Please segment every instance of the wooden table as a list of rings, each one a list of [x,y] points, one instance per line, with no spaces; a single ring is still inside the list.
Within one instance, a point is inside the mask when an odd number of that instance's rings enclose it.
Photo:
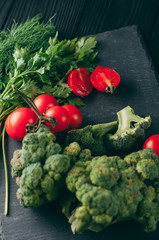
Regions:
[[[107,95],[94,91],[92,96],[88,97],[86,107],[81,109],[84,117],[84,124],[91,123],[108,122],[116,119],[116,112],[129,104],[139,115],[144,116],[151,115],[153,122],[152,126],[147,132],[147,136],[154,133],[159,132],[159,128],[158,124],[159,120],[159,89],[157,81],[157,75],[152,61],[146,48],[141,35],[136,26],[126,27],[117,30],[111,31],[101,34],[97,34],[99,56],[94,64],[106,66],[116,69],[119,73],[121,77],[121,83],[114,95]],[[4,200],[4,182],[3,165],[1,160],[0,165],[0,187],[1,191],[0,212],[0,240],[46,240],[92,240],[103,239],[113,240],[117,239],[122,240],[151,240],[149,239],[158,240],[159,232],[159,228],[153,233],[147,234],[143,232],[139,224],[132,222],[125,222],[110,227],[99,233],[86,232],[82,235],[73,235],[65,217],[61,213],[61,209],[52,203],[39,209],[25,209],[20,206],[16,198],[16,191],[17,187],[14,179],[11,179],[9,168],[10,190],[10,194],[9,217],[3,216]],[[136,18],[140,19],[143,15],[139,15],[143,8],[148,6],[148,1],[135,1],[136,7],[128,1],[128,5],[123,7],[123,15],[120,11],[125,1],[61,1],[63,0],[55,1],[0,1],[0,27],[10,27],[13,19],[19,22],[23,21],[29,16],[31,17],[41,11],[44,15],[44,19],[48,20],[56,11],[55,24],[60,33],[60,38],[69,38],[101,32],[108,30],[112,27],[121,27],[124,11],[127,16],[127,7],[131,13],[126,23],[135,23],[134,21],[130,21],[133,17],[133,8],[136,13]],[[21,147],[21,143],[8,138],[6,143],[8,166],[14,150]],[[121,14],[121,22],[113,20],[115,25],[109,25],[107,22],[110,16],[110,9],[114,12]],[[150,24],[145,36],[150,40],[152,33]],[[153,1],[156,7],[157,12],[157,1]],[[91,19],[88,20],[89,15]]]
[[[55,14],[53,21],[57,27],[61,38],[72,38],[76,36],[82,36],[90,34],[94,34],[130,25],[137,25],[140,29],[145,42],[157,70],[159,71],[159,1],[157,0],[0,0],[0,29],[6,28],[10,28],[14,20],[18,23],[24,21],[29,17],[34,17],[38,12],[42,14],[45,21],[49,20]]]

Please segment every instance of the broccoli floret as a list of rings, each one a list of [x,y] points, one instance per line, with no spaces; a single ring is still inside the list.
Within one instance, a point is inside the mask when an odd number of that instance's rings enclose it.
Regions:
[[[21,176],[21,175],[23,168],[23,167],[20,160],[21,156],[21,150],[15,150],[13,154],[13,157],[10,162],[12,167],[11,169],[11,173],[12,177],[16,178],[17,177]]]
[[[153,231],[156,229],[156,225],[159,220],[159,187],[157,187],[159,176],[154,174],[154,164],[158,169],[157,162],[159,165],[159,157],[155,156],[153,150],[146,149],[130,154],[123,159],[118,156],[113,156],[109,157],[105,155],[95,157],[91,160],[86,161],[78,160],[67,174],[66,181],[66,185],[69,191],[76,197],[77,201],[71,214],[67,214],[73,233],[82,233],[84,230],[89,229],[96,232],[100,231],[111,224],[129,219],[133,219],[141,223],[144,227],[146,231]],[[67,200],[67,205],[71,210],[71,200]],[[147,160],[146,165],[141,161],[144,161]],[[139,163],[140,165],[140,170],[143,169],[139,172]],[[152,178],[153,175],[156,181]]]
[[[152,149],[147,149],[141,150],[137,152],[134,152],[126,156],[124,159],[127,163],[129,165],[133,166],[138,174],[140,175],[141,179],[155,181],[155,183],[159,183],[159,158]]]
[[[79,143],[82,148],[90,149],[92,153],[93,156],[101,155],[106,154],[106,150],[107,150],[104,143],[103,142],[103,136],[109,132],[111,132],[117,128],[117,122],[114,122],[110,123],[100,124],[94,125],[90,125],[80,129],[74,129],[69,131],[67,135],[67,144],[72,143],[70,142],[75,142]]]
[[[90,150],[91,149],[83,149],[80,153],[78,159],[79,160],[83,161],[87,161],[92,159],[92,154]]]
[[[70,146],[65,147],[64,152],[64,154],[69,155],[71,157],[71,161],[74,162],[76,161],[77,157],[79,154],[81,150],[81,147],[80,146],[77,142],[73,142],[68,145]]]
[[[40,186],[40,182],[42,178],[43,174],[43,170],[41,164],[39,163],[35,163],[30,165],[24,169],[22,174],[20,178],[20,183],[19,187],[20,187],[17,192],[17,197],[20,202],[22,206],[27,207],[37,207],[44,203],[43,202],[42,195],[43,193],[39,186]]]
[[[107,134],[105,137],[105,143],[108,149],[113,153],[124,154],[122,153],[127,154],[141,146],[145,137],[145,129],[146,129],[150,126],[151,122],[151,118],[150,116],[143,118],[135,114],[133,109],[129,106],[128,106],[123,109],[117,113],[118,121],[118,128],[115,134]]]
[[[54,142],[55,141],[55,137],[47,127],[42,127],[35,133],[30,133],[25,136],[22,143],[22,149],[15,152],[11,161],[12,167],[13,177],[15,177],[19,188],[17,192],[17,197],[23,207],[38,207],[45,203],[53,201],[57,198],[65,183],[64,177],[66,173],[69,169],[71,165],[71,160],[70,156],[62,153],[62,149],[59,144]]]
[[[144,225],[144,230],[147,232],[155,231],[156,230],[156,226],[159,220],[159,205],[158,194],[155,189],[154,187],[150,186],[147,187],[146,186],[142,193],[143,195],[143,199],[140,203],[138,207],[137,215],[136,217],[137,221],[138,221]]]
[[[67,172],[70,166],[70,157],[68,155],[62,154],[56,154],[54,155],[53,155],[46,159],[46,161],[43,167],[44,171],[47,172],[48,172],[48,174],[53,176],[53,174],[55,178],[57,174],[59,174]]]
[[[119,158],[117,156],[117,159],[113,157],[114,158],[109,158],[109,161],[107,161],[108,156],[102,156],[97,159],[98,160],[94,159],[91,163],[92,169],[90,173],[90,178],[91,182],[95,185],[100,186],[104,188],[109,189],[116,185],[117,182],[120,176],[120,173],[118,169],[117,162],[117,161]]]

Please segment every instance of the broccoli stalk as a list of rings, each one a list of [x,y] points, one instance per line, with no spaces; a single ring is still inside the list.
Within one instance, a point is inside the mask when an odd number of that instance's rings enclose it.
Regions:
[[[79,143],[82,148],[86,148],[91,150],[92,155],[96,156],[99,155],[106,154],[107,150],[103,141],[103,136],[108,133],[116,130],[117,128],[117,121],[113,121],[115,122],[105,123],[103,124],[89,125],[83,128],[79,129],[74,129],[69,131],[67,135],[67,144],[72,143],[70,142],[75,142]]]
[[[117,112],[118,122],[118,128],[115,134],[107,134],[105,137],[105,142],[106,146],[110,151],[111,153],[126,154],[134,150],[137,150],[143,141],[145,137],[145,129],[147,129],[151,124],[151,117],[149,116],[143,118],[135,114],[133,109],[129,106],[128,106],[121,110],[121,111]]]
[[[130,152],[139,148],[140,144],[144,140],[145,136],[145,130],[150,126],[151,122],[151,118],[150,116],[143,118],[135,114],[133,109],[129,106],[128,106],[118,112],[117,113],[118,121],[107,123],[93,125],[89,125],[85,127],[80,129],[70,130],[67,136],[67,143],[78,142],[82,148],[87,148],[91,150],[93,156],[97,156],[99,155],[116,153],[119,154],[126,154]],[[115,135],[113,133],[116,131]]]

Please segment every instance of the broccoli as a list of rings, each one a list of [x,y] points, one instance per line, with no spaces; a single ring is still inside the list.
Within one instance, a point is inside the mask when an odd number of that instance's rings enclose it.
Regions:
[[[20,160],[21,154],[21,150],[15,150],[13,154],[13,157],[10,162],[12,167],[11,170],[11,174],[13,178],[15,178],[21,176],[23,168],[23,167]]]
[[[141,179],[146,180],[152,181],[157,184],[158,182],[159,184],[159,159],[157,155],[155,154],[154,150],[147,148],[148,149],[137,151],[139,152],[134,152],[126,156],[124,159],[128,164],[129,165],[135,167],[136,171],[140,176]]]
[[[106,154],[106,149],[105,145],[103,141],[103,136],[107,133],[117,129],[117,122],[115,121],[116,122],[102,124],[90,125],[80,129],[73,129],[68,132],[66,142],[68,144],[72,142],[76,142],[79,143],[82,148],[90,149],[93,156],[103,155]]]
[[[133,109],[129,106],[128,106],[121,110],[121,111],[117,112],[118,122],[118,128],[115,134],[109,134],[105,135],[105,142],[106,146],[114,156],[114,152],[116,154],[127,154],[139,148],[145,137],[145,129],[147,129],[151,124],[151,118],[150,116],[143,118],[135,114]]]
[[[153,231],[156,229],[156,225],[159,220],[159,189],[158,185],[159,181],[159,177],[158,173],[159,169],[159,157],[150,149],[144,149],[130,154],[123,159],[118,156],[96,156],[91,160],[89,159],[84,161],[80,159],[75,163],[69,171],[66,178],[66,184],[67,188],[71,193],[69,201],[69,194],[67,197],[67,201],[63,202],[63,211],[70,221],[73,233],[81,233],[88,229],[97,232],[112,224],[129,219],[140,222],[143,226],[145,231]],[[73,209],[70,213],[69,208],[72,209],[72,201],[73,203]],[[72,194],[77,200],[73,199]],[[142,161],[147,161],[146,164]]]
[[[117,123],[116,121],[108,123],[92,125],[89,125],[83,128],[79,129],[74,129],[69,131],[66,140],[67,144],[75,141],[79,143],[82,148],[87,148],[91,150],[93,156],[97,156],[107,154],[112,155],[117,154],[121,155],[127,154],[134,150],[139,148],[140,145],[143,141],[145,137],[145,130],[150,126],[151,122],[151,118],[150,116],[142,118],[134,113],[133,109],[129,105],[117,113],[118,119]]]
[[[24,138],[22,144],[22,149],[14,152],[13,157],[11,161],[12,171],[12,176],[16,178],[16,181],[19,187],[17,191],[17,197],[20,203],[24,207],[38,207],[48,202],[55,200],[58,196],[65,183],[65,175],[71,166],[71,157],[63,153],[61,146],[57,143],[55,143],[55,135],[50,131],[48,127],[42,125],[37,132],[27,134]]]

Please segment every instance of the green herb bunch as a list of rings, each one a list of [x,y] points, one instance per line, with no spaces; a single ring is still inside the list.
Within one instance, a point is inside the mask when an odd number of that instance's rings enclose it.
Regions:
[[[94,37],[85,38],[59,41],[57,31],[53,37],[54,28],[50,22],[44,26],[44,24],[40,25],[38,18],[31,20],[27,20],[27,22],[22,25],[13,27],[11,31],[9,36],[12,40],[12,46],[10,46],[10,54],[14,48],[12,55],[9,55],[9,60],[4,73],[2,69],[2,64],[0,61],[0,77],[3,76],[0,80],[2,87],[0,98],[0,125],[8,114],[18,107],[25,106],[25,104],[22,99],[17,96],[12,90],[12,86],[13,84],[29,97],[33,99],[38,95],[44,93],[51,94],[58,100],[59,104],[69,103],[78,106],[84,105],[80,98],[76,97],[72,92],[67,83],[67,76],[74,68],[85,67],[91,72],[93,69],[92,61],[98,53],[95,52],[96,42]],[[38,37],[43,34],[39,31],[44,28],[48,34],[50,28],[50,37],[46,36],[47,42]],[[27,44],[27,40],[22,44],[20,43],[22,34],[25,39],[28,33],[28,46]],[[4,35],[3,43],[7,44],[6,35],[1,33],[1,39]],[[14,35],[18,34],[16,41],[10,35]],[[29,28],[35,28],[35,32],[32,30],[29,35]],[[31,37],[34,36],[33,41],[35,43],[31,43]],[[0,46],[0,55],[1,53],[2,46]],[[37,46],[35,45],[37,40]]]

